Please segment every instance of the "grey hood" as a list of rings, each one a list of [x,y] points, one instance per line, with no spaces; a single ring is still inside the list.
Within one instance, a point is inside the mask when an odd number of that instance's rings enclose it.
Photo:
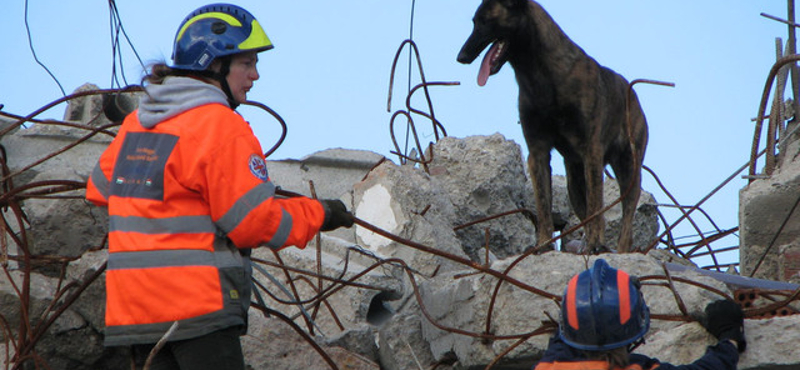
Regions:
[[[229,106],[226,96],[223,91],[215,86],[190,77],[166,77],[162,84],[150,84],[145,87],[146,94],[140,100],[138,115],[140,123],[147,128],[151,128],[163,121],[195,107],[212,103],[218,103]]]

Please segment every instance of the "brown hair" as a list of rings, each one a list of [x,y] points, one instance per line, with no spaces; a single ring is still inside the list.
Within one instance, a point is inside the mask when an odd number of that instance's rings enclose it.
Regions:
[[[166,65],[166,63],[161,62],[159,63],[155,63],[150,66],[148,74],[142,78],[141,84],[144,85],[145,83],[152,84],[159,84],[163,83],[164,79],[169,76],[177,75],[176,71],[172,68]]]
[[[170,67],[164,62],[157,62],[150,65],[148,74],[142,78],[141,83],[142,85],[146,84],[162,84],[167,77],[174,76],[189,76],[203,78],[212,78],[214,73],[208,70],[202,71],[196,71],[177,69]]]

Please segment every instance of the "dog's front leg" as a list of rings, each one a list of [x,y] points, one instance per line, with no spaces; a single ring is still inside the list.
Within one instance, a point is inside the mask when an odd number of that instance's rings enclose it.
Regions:
[[[540,246],[553,238],[554,228],[552,218],[552,198],[550,156],[550,150],[538,148],[529,145],[529,153],[527,163],[532,182],[534,194],[538,222],[537,226],[537,244]],[[555,249],[552,242],[548,247],[542,249]]]

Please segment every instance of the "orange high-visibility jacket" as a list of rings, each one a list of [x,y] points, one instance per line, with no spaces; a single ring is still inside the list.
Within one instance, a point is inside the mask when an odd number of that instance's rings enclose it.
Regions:
[[[274,249],[292,245],[303,248],[319,231],[325,216],[321,202],[307,198],[278,199],[274,197],[275,186],[270,182],[261,148],[247,122],[225,105],[216,103],[198,106],[148,128],[142,127],[135,111],[126,118],[117,136],[102,155],[88,183],[86,198],[96,204],[109,207],[109,255],[106,276],[106,319],[105,344],[109,346],[156,342],[175,321],[179,321],[179,328],[169,339],[176,340],[191,338],[231,326],[244,325],[250,298],[250,260],[240,254],[240,249],[266,245]]]

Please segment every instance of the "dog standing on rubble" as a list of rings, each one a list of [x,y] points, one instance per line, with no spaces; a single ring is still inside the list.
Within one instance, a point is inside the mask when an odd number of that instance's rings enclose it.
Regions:
[[[550,239],[554,231],[551,212],[551,151],[554,147],[564,157],[570,202],[573,210],[582,221],[603,209],[603,180],[605,164],[611,164],[621,189],[623,216],[618,249],[623,252],[631,250],[633,218],[640,194],[641,170],[648,135],[646,121],[635,94],[630,91],[629,112],[626,106],[629,88],[628,82],[615,72],[600,65],[567,37],[561,29],[538,3],[530,0],[483,0],[473,17],[474,29],[458,54],[458,62],[466,64],[473,62],[482,51],[491,45],[483,60],[477,82],[481,86],[507,62],[512,65],[519,88],[519,109],[522,128],[529,152],[528,165],[533,185],[538,219],[537,234],[540,243]],[[585,225],[586,243],[590,252],[604,245],[604,219],[600,214]]]

